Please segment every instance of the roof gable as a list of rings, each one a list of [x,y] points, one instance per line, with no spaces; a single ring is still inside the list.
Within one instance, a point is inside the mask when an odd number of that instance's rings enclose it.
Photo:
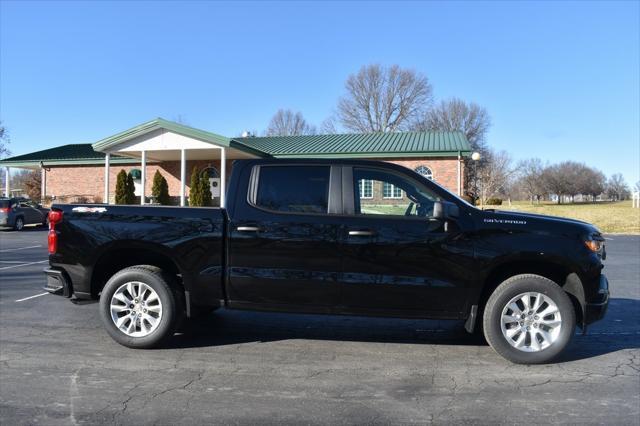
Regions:
[[[159,118],[155,119],[96,142],[92,145],[94,150],[102,152],[108,151],[112,148],[122,143],[160,129],[165,129],[183,136],[189,137],[220,146],[229,147],[230,139],[226,137],[216,134]]]

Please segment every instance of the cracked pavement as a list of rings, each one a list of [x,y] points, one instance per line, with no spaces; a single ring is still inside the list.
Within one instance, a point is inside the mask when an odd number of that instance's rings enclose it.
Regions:
[[[43,263],[0,270],[0,424],[163,424],[319,424],[462,423],[485,424],[526,422],[535,423],[640,424],[640,236],[609,236],[605,271],[610,279],[612,298],[606,319],[593,325],[586,336],[577,334],[567,352],[556,364],[524,366],[507,363],[487,346],[476,343],[465,334],[459,322],[259,313],[220,310],[176,335],[165,350],[131,350],[117,344],[102,330],[96,304],[75,306],[64,298],[47,295],[19,302],[14,301],[43,292]],[[22,233],[0,233],[0,260],[7,262],[32,262],[46,259],[46,232],[32,229]],[[42,246],[14,252],[7,249],[38,245]]]

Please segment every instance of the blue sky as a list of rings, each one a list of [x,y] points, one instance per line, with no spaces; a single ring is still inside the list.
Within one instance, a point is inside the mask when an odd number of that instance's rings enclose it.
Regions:
[[[395,64],[420,71],[431,80],[436,100],[454,96],[486,106],[494,122],[487,138],[491,147],[508,150],[514,158],[537,157],[553,162],[572,159],[598,167],[607,174],[622,172],[630,185],[640,180],[640,2],[445,3],[429,2],[280,3],[156,2],[48,2],[0,1],[0,117],[11,133],[11,149],[16,155],[67,143],[92,142],[158,116],[170,119],[181,117],[190,125],[233,137],[244,130],[264,131],[272,114],[279,108],[299,109],[311,123],[319,124],[334,111],[348,75],[369,63]]]

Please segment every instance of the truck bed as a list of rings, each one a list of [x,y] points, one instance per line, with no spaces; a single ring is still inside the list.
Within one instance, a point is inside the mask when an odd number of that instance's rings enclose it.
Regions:
[[[226,212],[219,208],[192,208],[157,206],[132,206],[81,204],[54,204],[51,209],[63,212],[64,219],[56,228],[59,240],[58,251],[50,256],[50,263],[53,268],[63,265],[75,297],[82,299],[91,299],[97,296],[100,288],[113,272],[133,257],[139,257],[139,263],[159,266],[180,275],[186,292],[191,295],[191,299],[214,304],[223,298],[222,282],[224,259],[223,253],[226,222]]]

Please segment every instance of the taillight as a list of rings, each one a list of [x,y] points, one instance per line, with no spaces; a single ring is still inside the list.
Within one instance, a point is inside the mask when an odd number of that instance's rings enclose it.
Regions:
[[[50,225],[50,229],[56,224],[61,222],[63,217],[63,212],[61,211],[55,210],[51,210],[48,215]]]
[[[10,208],[8,207],[4,208],[0,208],[0,212],[3,213],[8,213],[10,212]]]
[[[49,254],[55,254],[57,251],[57,236],[56,231],[52,228],[50,228],[48,235],[48,250]]]
[[[55,254],[57,251],[57,233],[55,230],[55,224],[62,222],[63,215],[62,211],[55,210],[51,210],[48,215],[49,223],[48,244],[48,248],[49,254]]]

